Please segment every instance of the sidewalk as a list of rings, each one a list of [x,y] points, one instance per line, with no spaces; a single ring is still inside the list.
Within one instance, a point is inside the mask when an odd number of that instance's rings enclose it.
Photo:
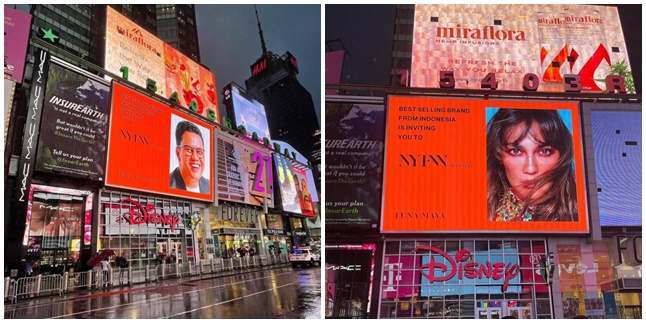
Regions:
[[[197,281],[262,271],[261,270],[287,267],[291,267],[291,263],[279,263],[260,267],[238,268],[239,269],[221,271],[212,273],[206,273],[198,275],[168,278],[157,281],[144,282],[132,284],[114,285],[106,288],[96,287],[85,289],[80,289],[68,291],[61,296],[57,295],[50,295],[31,297],[17,300],[14,304],[9,300],[5,300],[4,304],[5,310],[15,308],[34,305],[45,302],[50,302],[60,300],[65,300],[84,299],[109,295],[116,295],[133,292],[140,291],[167,286],[172,286],[193,281]]]

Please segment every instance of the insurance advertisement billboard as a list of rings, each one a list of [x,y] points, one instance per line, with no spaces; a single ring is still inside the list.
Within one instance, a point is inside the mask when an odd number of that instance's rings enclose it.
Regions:
[[[589,229],[587,212],[578,103],[559,101],[494,100],[433,97],[388,96],[381,232],[498,232],[587,233]]]
[[[213,146],[211,142],[214,126],[199,120],[126,86],[113,82],[112,89],[112,100],[106,173],[106,186],[116,187],[213,202]]]
[[[226,132],[216,131],[215,138],[217,182],[217,195],[219,200],[223,200],[259,206],[263,206],[265,199],[269,208],[274,206],[273,193],[273,176],[272,157],[269,149],[263,148],[244,139],[233,136]]]
[[[593,143],[600,222],[601,226],[642,226],[642,111],[612,111],[594,110],[590,111]],[[603,103],[589,104],[598,109],[603,108]],[[641,109],[641,103],[637,104]],[[583,102],[584,107],[588,104]]]
[[[128,80],[144,88],[148,88],[147,78],[155,81],[156,93],[166,98],[170,98],[172,94],[177,92],[178,105],[189,108],[192,101],[197,102],[197,113],[205,117],[213,116],[216,123],[219,118],[215,79],[213,73],[179,52],[164,42],[113,9],[108,6],[107,11],[106,34],[105,69],[118,75],[124,75],[122,67],[126,66],[128,70]],[[211,115],[209,109],[213,110]]]
[[[523,79],[531,73],[532,83],[539,82],[538,91],[564,92],[564,74],[578,74],[584,91],[600,92],[605,89],[604,79],[609,75],[621,75],[621,70],[630,71],[630,66],[617,8],[609,6],[571,5],[551,5],[539,4],[533,5],[485,4],[454,5],[446,4],[416,5],[413,32],[411,87],[440,87],[443,72],[453,71],[455,80],[455,88],[466,89],[481,89],[481,83],[489,73],[494,73],[500,90],[510,90],[523,91]]]
[[[325,209],[325,229],[334,231],[343,230],[369,229],[378,230],[382,188],[382,167],[384,143],[385,121],[385,105],[369,104],[337,103],[327,102],[325,109],[326,120],[325,149],[326,160],[325,169],[326,200]]]
[[[17,83],[21,83],[23,79],[27,52],[27,48],[30,30],[32,15],[12,8],[4,5],[4,76]]]
[[[57,64],[52,64],[49,69],[47,85],[43,107],[43,119],[49,121],[41,123],[36,169],[38,171],[102,181],[105,174],[105,154],[107,142],[107,129],[110,104],[110,87],[103,81],[79,73]]]

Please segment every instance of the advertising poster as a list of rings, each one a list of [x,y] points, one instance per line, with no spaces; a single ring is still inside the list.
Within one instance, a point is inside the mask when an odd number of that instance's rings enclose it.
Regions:
[[[297,196],[301,209],[303,215],[312,217],[316,216],[314,202],[309,188],[310,186],[307,179],[306,173],[304,170],[297,167],[293,167],[294,175],[294,181],[296,189]]]
[[[80,74],[56,64],[51,64],[49,71],[43,113],[44,120],[49,120],[41,125],[36,166],[36,170],[39,171],[102,181],[105,173],[105,154],[107,142],[107,128],[110,105],[110,87],[104,83]]]
[[[384,182],[381,232],[524,232],[587,233],[588,229],[579,111],[577,103],[555,101],[490,100],[475,99],[389,96],[384,165]]]
[[[606,111],[594,110],[590,112],[595,162],[600,221],[601,226],[642,226],[642,111]],[[594,103],[594,108],[603,108],[604,103]],[[584,109],[588,103],[583,103]],[[639,107],[641,110],[641,103],[637,103]]]
[[[248,143],[243,139],[232,136],[226,132],[216,131],[216,139],[217,187],[218,199],[258,206],[262,206],[266,198],[268,207],[274,207],[273,195],[272,159],[269,151],[255,144]]]
[[[425,5],[416,5],[413,31],[411,87],[439,87],[441,71],[454,71],[456,89],[480,89],[482,80],[490,73],[494,73],[500,90],[523,91],[523,78],[530,73],[535,74],[539,83],[538,91],[564,92],[563,77],[566,73],[580,76],[583,91],[600,92],[605,89],[605,76],[612,75],[632,76],[625,43],[617,8],[608,6],[572,5],[543,5],[476,4],[464,5],[429,4]],[[634,87],[626,91],[634,93]]]
[[[326,201],[325,208],[325,227],[331,231],[360,229],[365,230],[378,229],[382,189],[382,167],[384,143],[385,121],[385,109],[383,105],[377,105],[342,103],[326,103],[325,168]]]
[[[136,91],[114,82],[112,88],[112,104],[108,151],[108,159],[106,175],[106,186],[111,186],[207,201],[212,201],[214,196],[212,187],[213,171],[213,150],[211,141],[213,130],[213,126],[194,118]]]
[[[21,83],[23,79],[30,28],[32,16],[29,14],[12,8],[4,5],[4,76],[17,83]]]
[[[274,153],[274,161],[276,170],[275,174],[280,192],[282,211],[288,212],[302,214],[300,203],[297,192],[296,183],[293,168],[291,161],[280,153]]]
[[[213,110],[215,115],[215,121],[218,122],[219,115],[214,74],[193,61],[113,9],[109,7],[107,9],[105,69],[118,75],[123,75],[121,69],[124,66],[128,67],[128,81],[147,89],[147,79],[155,80],[157,89],[155,93],[165,98],[169,98],[175,91],[178,95],[179,105],[188,108],[191,101],[196,101],[198,105],[197,113],[205,117],[209,117],[208,110]]]
[[[345,50],[340,50],[336,51],[326,52],[325,57],[325,84],[340,84],[342,75],[343,65],[344,60],[346,52]],[[337,90],[326,90],[326,94],[331,95],[335,95]]]
[[[247,132],[247,134],[251,139],[252,133],[256,132],[259,138],[266,138],[271,139],[265,108],[262,104],[248,95],[244,95],[236,85],[232,84],[231,88],[231,92],[235,117],[236,126],[244,126]]]

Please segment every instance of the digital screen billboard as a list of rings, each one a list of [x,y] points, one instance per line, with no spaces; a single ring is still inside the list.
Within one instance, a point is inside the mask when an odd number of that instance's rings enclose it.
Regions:
[[[217,184],[218,199],[258,206],[263,206],[265,199],[269,208],[274,206],[273,193],[273,164],[270,150],[261,147],[257,144],[253,144],[224,132],[218,130],[215,135]]]
[[[35,170],[39,171],[102,181],[105,174],[105,154],[107,142],[107,129],[110,106],[110,87],[102,81],[82,75],[76,72],[56,64],[52,64],[49,69],[49,73],[43,107],[43,118],[50,122],[42,122],[38,144],[38,153]]]
[[[589,232],[584,178],[579,110],[577,102],[467,99],[460,98],[388,96],[388,100],[381,226],[381,232],[500,232],[585,233]]]
[[[441,71],[453,71],[455,79],[455,88],[466,89],[480,89],[482,80],[490,73],[494,73],[498,82],[498,89],[523,91],[523,78],[530,73],[535,74],[539,83],[538,91],[564,92],[564,74],[578,74],[584,91],[600,92],[605,90],[604,78],[609,74],[616,75],[618,70],[622,69],[622,63],[630,69],[626,47],[617,8],[609,6],[569,5],[547,5],[471,4],[467,5],[426,4],[416,5],[413,30],[411,87],[440,87]]]
[[[212,202],[214,195],[213,188],[213,146],[211,142],[214,126],[206,123],[172,108],[137,91],[113,81],[112,90],[112,102],[105,186],[110,186],[157,193]]]
[[[377,230],[379,222],[382,188],[382,166],[384,146],[385,120],[385,105],[340,103],[327,102],[325,108],[326,121],[325,144],[325,182],[326,192],[325,215],[325,228],[331,231],[360,229],[365,230]]]
[[[342,75],[343,65],[344,60],[346,52],[345,50],[338,50],[338,51],[325,52],[325,84],[340,84]],[[336,90],[326,90],[326,94],[331,95],[336,94]]]
[[[29,14],[4,5],[4,76],[17,83],[21,83],[23,79],[24,73],[31,22],[32,16]]]
[[[274,162],[276,171],[274,175],[279,188],[280,198],[281,202],[280,207],[284,211],[298,214],[302,214],[302,211],[296,186],[296,179],[294,175],[293,165],[290,159],[279,153],[274,153]]]
[[[107,11],[106,36],[105,69],[118,75],[123,75],[122,66],[128,67],[128,81],[147,89],[147,78],[156,81],[157,94],[169,99],[173,93],[177,92],[179,105],[188,108],[192,101],[196,101],[198,106],[197,113],[205,117],[209,117],[208,109],[212,109],[217,123],[219,118],[215,78],[211,72],[167,44],[113,9],[108,6]]]
[[[267,118],[264,106],[261,103],[254,99],[252,95],[242,90],[235,84],[231,84],[231,89],[232,111],[227,111],[229,118],[233,119],[235,127],[244,126],[249,137],[251,138],[253,132],[257,133],[259,139],[266,138],[271,139]]]
[[[312,217],[316,216],[315,209],[316,209],[310,188],[311,185],[308,182],[306,171],[297,167],[293,167],[294,177],[294,182],[297,192],[297,198],[301,207],[301,214],[307,216]]]
[[[600,225],[605,226],[642,226],[642,111],[603,111],[591,110],[593,148],[595,160],[597,191],[600,219]],[[600,105],[596,102],[595,107]]]

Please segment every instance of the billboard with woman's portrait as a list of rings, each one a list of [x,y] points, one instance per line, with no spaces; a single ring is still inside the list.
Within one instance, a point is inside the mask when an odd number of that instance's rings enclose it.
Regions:
[[[477,99],[391,96],[388,100],[381,232],[501,232],[588,233],[579,108],[577,102],[512,100],[489,100]]]

